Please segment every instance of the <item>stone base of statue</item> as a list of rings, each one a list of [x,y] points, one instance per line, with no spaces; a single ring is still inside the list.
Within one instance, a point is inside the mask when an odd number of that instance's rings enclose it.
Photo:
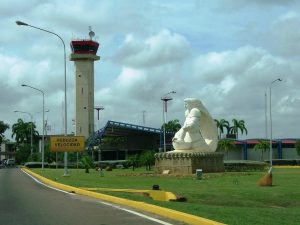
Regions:
[[[197,169],[202,169],[203,172],[224,172],[224,165],[223,158],[224,154],[219,152],[187,152],[173,151],[166,153],[155,153],[155,169],[156,173],[162,174],[164,171],[168,171],[170,175],[171,174],[195,174]]]

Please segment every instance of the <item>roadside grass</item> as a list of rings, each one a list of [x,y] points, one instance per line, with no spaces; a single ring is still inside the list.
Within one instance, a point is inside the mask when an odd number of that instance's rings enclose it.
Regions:
[[[220,222],[232,225],[251,225],[255,224],[264,225],[293,225],[300,224],[300,168],[275,168],[273,171],[273,187],[259,187],[256,183],[266,172],[233,172],[204,174],[203,179],[199,180],[195,176],[185,176],[157,175],[142,168],[139,168],[134,171],[130,169],[116,169],[112,171],[104,171],[104,176],[101,176],[99,172],[91,169],[90,173],[86,174],[83,169],[69,169],[70,177],[63,177],[63,169],[31,169],[41,175],[59,182],[77,187],[125,188],[132,189],[152,189],[152,186],[156,184],[163,190],[172,192],[177,195],[187,198],[187,202],[164,202],[156,201],[139,195],[126,193],[104,192],[103,193],[133,200],[146,202],[152,204],[173,209]]]

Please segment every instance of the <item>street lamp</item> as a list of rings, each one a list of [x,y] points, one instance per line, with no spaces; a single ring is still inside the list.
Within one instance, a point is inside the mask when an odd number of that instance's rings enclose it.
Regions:
[[[161,98],[162,102],[163,100],[163,113],[164,123],[163,127],[164,141],[164,152],[166,152],[166,130],[165,126],[167,122],[167,102],[173,99],[169,96],[168,95],[176,93],[176,91],[172,91],[167,93],[162,97]]]
[[[104,110],[104,107],[102,106],[97,106],[93,108],[96,110],[97,110],[97,118],[99,122],[99,112],[100,110]]]
[[[22,111],[14,110],[15,113],[19,112],[17,113],[23,113],[29,115],[31,119],[31,156],[32,158],[33,150],[33,117],[31,113]]]
[[[33,89],[42,93],[43,102],[42,105],[43,116],[42,131],[43,132],[42,135],[42,171],[44,168],[44,140],[45,132],[45,128],[44,123],[45,125],[44,115],[45,111],[44,96],[44,91],[42,91],[42,90],[29,85],[24,84],[20,85],[23,87],[27,87]]]
[[[97,133],[98,133],[100,128],[99,127],[99,112],[100,110],[104,110],[105,108],[102,106],[95,106],[94,109],[97,110],[97,121],[98,119],[97,128]],[[100,161],[101,156],[101,152],[100,147],[98,147],[99,151],[98,152],[98,161]],[[92,154],[92,158],[94,158],[93,154],[94,150],[94,149],[93,147]],[[78,153],[77,151],[77,155],[78,157]]]
[[[27,26],[43,31],[54,35],[58,37],[61,41],[63,45],[64,55],[64,112],[65,116],[64,125],[64,135],[67,136],[67,96],[66,77],[66,53],[65,44],[62,38],[57,34],[51,31],[44,29],[28,24],[21,21],[16,21],[16,24],[22,26]],[[64,176],[68,176],[68,155],[66,151],[64,154]]]
[[[268,128],[267,113],[267,92],[265,92],[265,138],[268,139]]]
[[[273,80],[270,84],[269,89],[269,93],[270,97],[269,95],[270,112],[270,145],[269,143],[270,147],[270,171],[272,171],[272,155],[273,151],[272,146],[272,109],[271,102],[272,104],[272,99],[271,95],[272,85],[276,82],[282,81],[282,79],[280,78],[275,79],[277,80]]]

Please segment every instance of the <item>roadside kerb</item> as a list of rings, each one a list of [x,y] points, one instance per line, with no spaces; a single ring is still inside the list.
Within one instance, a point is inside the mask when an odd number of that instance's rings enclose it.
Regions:
[[[292,168],[300,168],[300,166],[291,166],[279,165],[275,165],[277,166],[273,166],[273,168],[285,168],[289,169]]]
[[[104,192],[108,191],[113,192],[118,192],[133,193],[147,195],[154,200],[163,201],[174,201],[178,200],[177,196],[171,192],[168,192],[160,190],[147,190],[129,189],[121,189],[103,188],[90,188],[80,187],[78,188],[90,191]]]
[[[226,225],[221,223],[211,220],[181,212],[174,210],[161,207],[142,202],[135,201],[107,195],[90,191],[85,190],[71,186],[63,184],[53,181],[33,172],[25,167],[21,169],[33,176],[42,182],[48,185],[65,191],[95,198],[100,199],[105,201],[128,206],[137,209],[156,214],[165,217],[175,220],[184,222],[193,225]]]

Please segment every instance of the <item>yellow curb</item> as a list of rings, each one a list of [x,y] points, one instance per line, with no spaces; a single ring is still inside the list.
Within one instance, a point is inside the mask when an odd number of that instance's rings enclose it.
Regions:
[[[193,225],[226,225],[221,223],[211,220],[181,212],[174,210],[161,207],[153,205],[147,203],[134,201],[107,195],[90,191],[85,190],[71,186],[59,183],[46,178],[39,175],[26,168],[21,169],[30,174],[44,183],[53,187],[69,192],[74,192],[74,193],[99,199],[117,204],[125,205],[133,208],[145,211],[175,220],[184,222]]]
[[[272,166],[275,168],[300,168],[300,166]]]
[[[101,191],[106,192],[104,191],[117,192],[123,192],[139,194],[146,194],[154,200],[163,201],[175,201],[178,199],[176,195],[171,192],[168,192],[160,190],[145,190],[127,189],[119,189],[101,188],[91,188],[79,187],[82,189],[90,191]]]

